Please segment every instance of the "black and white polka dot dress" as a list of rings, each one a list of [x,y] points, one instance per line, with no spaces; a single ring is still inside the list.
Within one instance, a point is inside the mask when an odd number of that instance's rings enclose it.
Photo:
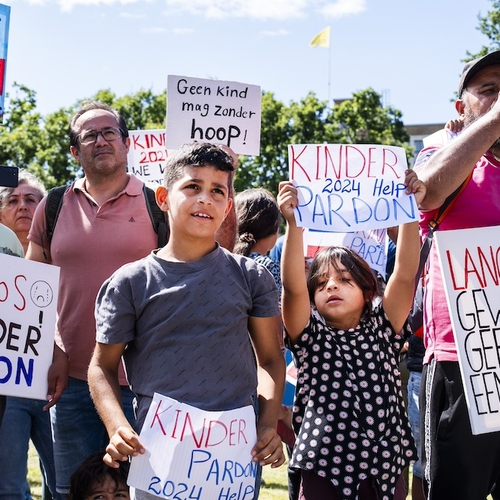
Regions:
[[[356,328],[346,331],[328,327],[320,316],[314,313],[299,340],[292,348],[297,361],[298,374],[294,410],[294,428],[297,438],[291,461],[291,467],[314,471],[320,476],[331,479],[342,499],[356,500],[359,484],[368,476],[374,476],[380,484],[383,500],[392,500],[395,484],[406,466],[417,457],[402,395],[398,364],[402,339],[394,331],[381,306],[375,307],[371,316],[363,320]]]

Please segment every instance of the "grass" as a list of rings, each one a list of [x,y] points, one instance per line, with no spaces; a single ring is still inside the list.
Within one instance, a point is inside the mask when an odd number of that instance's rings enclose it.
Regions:
[[[28,481],[30,485],[30,489],[33,500],[41,500],[42,494],[42,482],[40,469],[38,456],[34,447],[30,441],[29,455],[28,458]]]

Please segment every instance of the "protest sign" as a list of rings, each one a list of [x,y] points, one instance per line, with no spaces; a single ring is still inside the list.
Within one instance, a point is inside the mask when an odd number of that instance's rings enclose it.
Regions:
[[[166,160],[171,151],[166,150],[165,130],[157,129],[151,130],[137,130],[129,131],[130,142],[130,146],[127,159],[128,163],[127,167],[127,171],[132,173],[144,182],[156,184],[163,184],[163,178]]]
[[[0,394],[44,400],[47,395],[47,374],[52,361],[54,345],[54,337],[59,280],[59,267],[26,260],[18,257],[0,254]]]
[[[260,149],[261,105],[261,90],[259,86],[235,82],[195,78],[169,75],[167,83],[167,145],[169,149],[178,149],[183,143],[206,142],[228,145],[236,154],[251,155],[259,155]]]
[[[145,445],[146,453],[133,458],[128,478],[129,485],[160,497],[169,499],[180,498],[203,500],[224,499],[252,500],[254,496],[257,464],[252,461],[251,451],[257,440],[254,410],[251,406],[227,411],[204,411],[162,395],[155,393],[140,435],[141,444]]]
[[[332,145],[322,144],[320,145],[290,145],[288,149],[289,157],[289,176],[298,189],[299,205],[295,212],[297,224],[302,227],[326,231],[349,232],[390,227],[413,221],[418,221],[419,214],[414,196],[405,194],[404,180],[407,163],[404,148],[381,145]]]
[[[330,246],[345,246],[356,252],[359,255],[369,264],[370,268],[378,272],[384,279],[386,275],[387,249],[387,233],[386,229],[381,229],[361,231],[347,233],[329,232],[306,229],[304,231],[304,248],[305,256],[312,259],[321,249]]]
[[[5,89],[6,66],[8,45],[10,14],[10,7],[6,5],[0,4],[0,124],[3,120],[4,109]]]
[[[489,227],[460,230],[437,231],[434,236],[445,286],[448,306],[459,359],[460,367],[470,419],[473,434],[481,434],[500,430],[500,227]]]

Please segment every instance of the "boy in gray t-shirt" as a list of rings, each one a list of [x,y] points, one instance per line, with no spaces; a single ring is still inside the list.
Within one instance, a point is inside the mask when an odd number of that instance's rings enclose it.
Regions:
[[[253,395],[258,394],[257,442],[252,450],[253,460],[261,465],[280,466],[284,461],[281,441],[276,431],[283,390],[285,366],[277,340],[275,316],[280,314],[276,287],[270,272],[252,260],[232,254],[216,244],[215,234],[231,207],[233,160],[221,146],[196,143],[184,146],[168,158],[165,169],[165,185],[158,188],[156,194],[158,205],[169,214],[170,236],[167,245],[145,258],[122,267],[105,282],[99,293],[96,306],[97,343],[89,368],[88,377],[92,398],[111,438],[104,461],[114,468],[129,457],[145,452],[138,435],[155,391],[204,410],[229,410],[251,404]],[[138,410],[135,430],[131,428],[120,407],[117,372],[122,353],[131,389],[137,394]]]

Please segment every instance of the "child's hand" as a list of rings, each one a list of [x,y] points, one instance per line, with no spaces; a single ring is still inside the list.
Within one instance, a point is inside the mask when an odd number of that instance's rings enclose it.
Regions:
[[[422,202],[425,197],[426,191],[426,187],[424,183],[420,180],[419,180],[415,171],[409,169],[405,171],[406,176],[405,177],[406,193],[409,194],[414,193],[417,204],[418,206]]]
[[[282,465],[285,461],[281,439],[277,433],[277,430],[269,427],[262,428],[258,428],[257,437],[258,441],[252,450],[252,458],[254,462],[258,462],[262,466],[270,464],[272,468],[276,468]]]
[[[444,128],[450,130],[451,132],[458,133],[463,129],[464,123],[461,119],[450,119],[446,124]]]
[[[110,437],[110,442],[106,448],[106,454],[102,460],[109,466],[115,468],[119,468],[119,461],[127,461],[129,456],[136,456],[139,454],[145,454],[144,446],[140,443],[138,434],[130,427],[121,426],[116,430],[115,434]]]
[[[287,222],[291,223],[295,221],[293,210],[295,208],[298,206],[298,199],[297,190],[293,184],[289,181],[285,181],[279,183],[279,192],[277,198],[277,202],[280,210]]]

